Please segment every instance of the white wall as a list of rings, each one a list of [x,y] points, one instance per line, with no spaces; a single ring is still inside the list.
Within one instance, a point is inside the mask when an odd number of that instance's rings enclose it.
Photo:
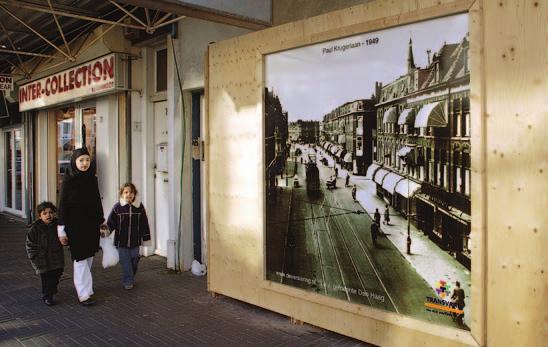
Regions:
[[[147,211],[147,214],[152,233],[151,238],[151,244],[156,245],[155,230],[155,214],[154,175],[153,177],[154,165],[154,129],[153,124],[154,116],[153,112],[154,84],[153,53],[154,49],[150,48],[142,48],[136,53],[140,58],[132,61],[132,83],[131,88],[135,90],[131,95],[131,141],[132,145],[131,162],[131,179],[138,189],[140,198]],[[145,255],[150,255],[154,254],[154,245],[143,249]]]
[[[97,159],[97,176],[99,184],[99,190],[101,195],[104,212],[106,219],[112,207],[118,200],[119,178],[119,170],[118,165],[125,165],[125,163],[118,164],[118,115],[117,108],[118,104],[116,95],[110,95],[96,99],[96,121],[97,137],[96,141]]]

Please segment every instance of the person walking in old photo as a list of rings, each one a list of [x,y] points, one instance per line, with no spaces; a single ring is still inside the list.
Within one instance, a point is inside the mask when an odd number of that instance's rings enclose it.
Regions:
[[[373,244],[375,247],[376,249],[377,245],[377,237],[379,233],[379,226],[376,222],[372,222],[370,228],[371,236]]]
[[[99,192],[97,177],[95,175],[95,164],[91,159],[88,150],[84,147],[75,150],[72,154],[69,169],[62,183],[59,208],[59,220],[57,229],[60,242],[64,245],[69,245],[74,268],[74,283],[80,303],[85,306],[93,305],[93,282],[91,270],[94,256],[99,249],[100,227],[104,220],[103,209]]]
[[[389,206],[390,205],[386,204],[384,214],[384,219],[383,224],[390,225],[390,217]]]
[[[456,287],[453,291],[451,298],[453,302],[462,313],[456,313],[453,315],[453,319],[460,325],[461,325],[465,324],[463,322],[464,314],[463,310],[465,306],[465,294],[464,290],[460,287],[460,282],[456,280],[455,286],[456,284]]]
[[[350,174],[348,171],[345,178],[345,186],[347,187],[349,186]]]
[[[375,210],[374,216],[374,220],[376,224],[380,226],[381,220],[381,216],[379,211],[377,207]]]
[[[356,198],[357,188],[355,184],[352,188],[351,193],[353,201],[356,201]]]

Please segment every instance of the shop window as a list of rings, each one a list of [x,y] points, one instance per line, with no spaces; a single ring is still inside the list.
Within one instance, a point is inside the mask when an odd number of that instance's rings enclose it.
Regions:
[[[57,187],[60,188],[63,178],[70,166],[70,161],[71,155],[75,147],[75,109],[71,106],[70,108],[66,108],[55,110],[54,113],[57,125]]]
[[[460,194],[461,193],[463,192],[463,188],[462,171],[460,167],[457,167],[456,170],[456,182],[457,190]]]
[[[449,187],[448,182],[449,181],[448,176],[448,165],[446,164],[444,164],[442,169],[443,171],[443,186],[445,190],[448,190]]]
[[[462,117],[463,119],[462,121],[464,125],[463,136],[468,137],[470,136],[470,115],[469,113],[465,113]]]
[[[441,186],[442,184],[442,175],[440,162],[437,162],[436,165],[436,181],[435,179],[436,185]]]
[[[86,146],[91,156],[91,158],[95,158],[96,152],[96,107],[88,108],[82,110],[82,121],[86,128]]]
[[[156,92],[161,92],[167,90],[167,49],[161,49],[156,51],[156,74],[155,78],[156,86]]]
[[[5,191],[4,199],[5,207],[8,211],[14,212],[18,214],[23,212],[23,166],[22,135],[20,129],[14,129],[4,132],[4,143],[5,155],[4,159],[5,171],[4,181]]]
[[[430,183],[434,183],[435,182],[434,167],[434,161],[432,160],[430,160],[428,164],[429,166],[429,175],[428,180]]]
[[[464,176],[463,181],[464,189],[464,193],[466,196],[470,196],[470,181],[471,183],[470,170],[468,169],[464,169]]]
[[[469,137],[470,135],[470,105],[469,98],[464,98],[462,101],[462,116],[463,114],[462,125],[463,129],[462,132],[462,136],[464,136]]]
[[[465,232],[464,234],[463,232],[463,250],[465,254],[470,255],[472,246],[471,237],[470,239],[470,234]]]
[[[6,174],[5,191],[5,203],[6,207],[11,208],[13,207],[13,196],[12,192],[13,188],[13,181],[12,177],[14,172],[12,144],[12,132],[5,132],[5,141],[4,148],[6,149],[5,164],[7,175]]]

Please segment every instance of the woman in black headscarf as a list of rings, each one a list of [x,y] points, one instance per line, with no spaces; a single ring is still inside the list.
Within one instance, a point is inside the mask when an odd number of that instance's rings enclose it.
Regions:
[[[95,163],[91,160],[88,150],[84,147],[73,151],[70,162],[70,167],[63,180],[58,211],[58,235],[62,245],[69,245],[74,266],[74,282],[80,303],[86,306],[93,304],[93,284],[91,269],[93,258],[99,247],[100,227],[104,220],[104,215],[95,172]]]

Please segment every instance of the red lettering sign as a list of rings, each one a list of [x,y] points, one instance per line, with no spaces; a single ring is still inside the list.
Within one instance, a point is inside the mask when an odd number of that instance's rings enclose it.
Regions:
[[[77,66],[36,81],[23,85],[19,86],[19,103],[20,111],[23,111],[55,104],[77,98],[87,97],[94,94],[107,92],[116,88],[115,77],[116,62],[114,53],[111,55],[97,59],[88,63]],[[0,84],[3,80],[4,76],[0,76]]]

